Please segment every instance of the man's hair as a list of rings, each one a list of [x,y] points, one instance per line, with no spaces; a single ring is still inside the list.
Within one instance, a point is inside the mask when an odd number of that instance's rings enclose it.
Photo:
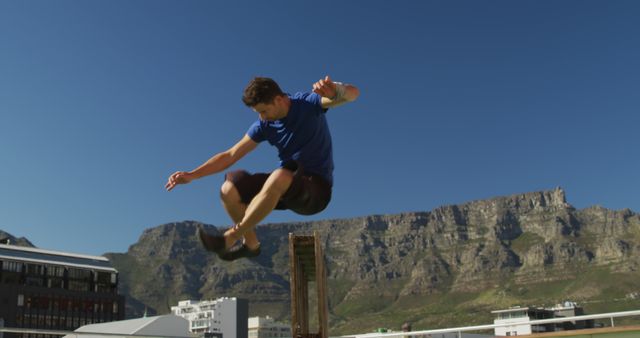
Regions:
[[[273,79],[264,77],[256,77],[246,86],[242,99],[246,106],[253,107],[260,103],[267,104],[272,103],[275,98],[284,94],[278,85]]]

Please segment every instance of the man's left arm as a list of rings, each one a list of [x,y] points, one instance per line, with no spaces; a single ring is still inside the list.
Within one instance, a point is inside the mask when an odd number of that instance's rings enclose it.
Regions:
[[[352,85],[332,81],[328,75],[325,78],[320,80],[313,84],[313,92],[314,92],[321,96],[321,106],[326,109],[336,107],[345,103],[353,101],[357,99],[360,93],[358,88]]]

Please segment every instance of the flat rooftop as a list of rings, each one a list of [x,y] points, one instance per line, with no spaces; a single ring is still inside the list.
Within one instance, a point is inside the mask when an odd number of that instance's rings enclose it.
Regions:
[[[69,253],[12,245],[0,244],[0,259],[4,259],[39,264],[45,264],[58,265],[86,269],[91,269],[109,272],[117,272],[111,265],[109,261],[106,257]]]

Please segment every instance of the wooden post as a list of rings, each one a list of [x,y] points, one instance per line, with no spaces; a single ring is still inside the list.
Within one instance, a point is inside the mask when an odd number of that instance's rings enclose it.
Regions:
[[[309,338],[313,337],[328,338],[328,302],[326,290],[326,271],[324,257],[319,234],[315,231],[313,236],[297,236],[292,233],[289,234],[289,246],[290,264],[291,272],[290,276],[291,296],[291,306],[292,314],[291,318],[292,336],[294,337]],[[309,332],[309,304],[308,281],[315,281],[317,294],[318,316],[319,331],[316,333]]]
[[[324,252],[320,241],[320,237],[318,233],[314,231],[315,245],[315,256],[316,278],[316,283],[318,302],[319,330],[319,336],[323,338],[328,338],[328,301],[326,289],[327,275],[326,277],[325,259]]]

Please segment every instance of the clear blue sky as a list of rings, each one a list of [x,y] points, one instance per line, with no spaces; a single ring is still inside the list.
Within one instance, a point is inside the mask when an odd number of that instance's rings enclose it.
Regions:
[[[640,210],[639,149],[640,65],[640,1],[102,1],[0,1],[0,230],[28,238],[41,248],[95,254],[126,251],[147,228],[174,221],[195,220],[219,226],[230,225],[217,197],[223,175],[212,176],[166,193],[165,179],[176,170],[190,170],[238,141],[257,116],[239,100],[244,86],[255,75],[274,77],[286,91],[309,90],[312,83],[328,73],[336,80],[356,84],[362,92],[358,101],[329,111],[336,161],[334,199],[321,215],[305,217],[282,211],[270,215],[265,222],[299,221],[430,210],[438,206],[563,186],[570,202],[579,209],[596,204],[610,208]],[[253,171],[270,171],[278,165],[275,149],[265,143],[235,166]]]

